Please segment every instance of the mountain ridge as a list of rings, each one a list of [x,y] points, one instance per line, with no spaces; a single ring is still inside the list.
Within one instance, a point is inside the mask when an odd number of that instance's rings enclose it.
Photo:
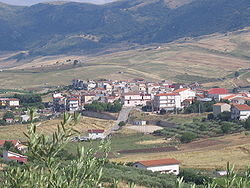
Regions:
[[[72,2],[59,5],[42,3],[26,7],[6,6],[0,8],[0,39],[2,42],[0,45],[0,51],[9,51],[22,50],[29,51],[30,56],[49,55],[75,52],[84,53],[94,53],[99,51],[103,48],[109,48],[123,43],[139,45],[157,43],[167,43],[185,37],[195,37],[215,33],[215,32],[224,33],[250,26],[250,3],[246,0],[240,0],[236,2],[233,0],[222,0],[218,1],[212,0],[149,0],[124,0],[102,5],[97,5],[85,3],[78,3]],[[87,37],[75,37],[77,36],[89,36]]]

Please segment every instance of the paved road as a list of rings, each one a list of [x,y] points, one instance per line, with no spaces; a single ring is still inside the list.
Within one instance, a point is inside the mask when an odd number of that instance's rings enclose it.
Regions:
[[[113,132],[113,131],[117,131],[119,129],[119,125],[118,124],[122,121],[126,122],[128,119],[129,114],[130,112],[133,108],[134,107],[123,107],[119,114],[118,119],[116,121],[114,126],[108,131],[107,130],[107,135]]]

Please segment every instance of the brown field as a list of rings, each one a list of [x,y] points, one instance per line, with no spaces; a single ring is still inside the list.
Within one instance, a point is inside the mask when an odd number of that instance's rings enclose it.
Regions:
[[[180,146],[179,151],[169,152],[156,153],[140,154],[135,154],[123,155],[118,158],[113,160],[117,162],[131,162],[143,160],[159,159],[164,158],[175,158],[181,161],[181,166],[184,167],[193,168],[212,169],[225,167],[226,163],[229,162],[236,165],[236,168],[244,168],[250,164],[250,136],[243,133],[239,134],[229,135],[223,137],[213,138],[202,140],[186,144]]]
[[[82,117],[81,121],[73,128],[78,131],[83,135],[86,134],[87,130],[90,129],[103,129],[108,130],[112,125],[113,127],[114,122],[112,121],[103,120],[85,117]],[[19,139],[24,140],[25,138],[24,132],[27,132],[27,125],[11,125],[9,126],[1,126],[0,129],[0,138],[3,139]],[[45,135],[49,135],[53,133],[57,129],[57,125],[62,121],[58,119],[54,120],[52,120],[41,122],[37,129],[39,133],[44,133]]]
[[[5,70],[0,74],[1,88],[26,88],[52,86],[65,85],[70,83],[73,78],[88,79],[110,78],[115,79],[129,79],[137,77],[142,77],[148,80],[156,80],[169,79],[178,82],[187,82],[200,81],[207,82],[206,86],[213,86],[215,85],[229,87],[240,85],[244,86],[249,84],[249,71],[245,70],[237,81],[227,76],[238,70],[246,69],[250,67],[250,59],[249,55],[250,49],[250,27],[241,31],[224,34],[216,34],[193,39],[176,41],[172,43],[153,46],[146,46],[133,50],[122,51],[98,56],[56,56],[40,57],[36,59],[16,62],[6,62],[4,55],[0,56],[1,68]],[[73,66],[73,61],[66,62],[67,59],[77,59],[81,62],[78,66]],[[225,80],[216,82],[210,80],[225,77]],[[11,66],[7,69],[6,65]]]

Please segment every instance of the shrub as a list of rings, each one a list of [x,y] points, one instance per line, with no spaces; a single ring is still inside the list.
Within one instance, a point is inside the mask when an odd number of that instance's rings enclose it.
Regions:
[[[120,122],[119,122],[118,126],[121,127],[125,126],[127,124],[123,121],[122,121]]]
[[[249,118],[245,121],[244,125],[245,129],[250,130],[250,117],[247,117]]]
[[[186,132],[182,134],[180,138],[180,141],[183,143],[188,143],[192,141],[198,137],[193,133],[189,132]]]
[[[14,119],[15,117],[13,112],[12,111],[8,111],[4,114],[3,119],[3,120],[7,121],[5,120],[9,118],[11,119]]]
[[[225,112],[227,111],[223,112],[219,114],[218,114],[217,118],[220,120],[225,121],[230,121],[231,119],[231,112]]]

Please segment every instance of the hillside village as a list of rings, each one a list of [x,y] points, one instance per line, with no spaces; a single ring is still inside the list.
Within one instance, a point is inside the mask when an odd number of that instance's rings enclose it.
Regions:
[[[127,123],[140,127],[146,126],[150,122],[146,119],[141,118],[133,120],[129,117],[134,110],[143,113],[161,116],[167,114],[188,114],[193,113],[202,114],[207,113],[208,119],[219,119],[224,122],[228,121],[240,124],[249,119],[250,115],[250,93],[246,90],[236,91],[231,89],[219,88],[212,88],[208,89],[204,88],[199,83],[187,84],[173,83],[169,81],[154,82],[146,81],[140,77],[132,80],[115,81],[109,80],[101,80],[97,81],[91,80],[73,80],[68,89],[60,92],[51,92],[52,100],[46,103],[45,107],[37,111],[41,121],[48,119],[53,119],[59,117],[62,113],[67,112],[71,113],[80,112],[84,115],[87,115],[83,112],[90,112],[104,114],[116,114],[114,120],[118,118],[113,128],[107,130],[103,129],[89,129],[86,136],[74,137],[70,140],[74,142],[104,139],[112,135],[123,127]],[[6,125],[29,123],[29,116],[28,112],[24,110],[18,112],[18,109],[22,109],[23,107],[21,102],[22,98],[4,97],[0,99],[0,105],[3,111],[7,111],[3,120]],[[4,149],[2,156],[5,161],[16,161],[20,163],[26,163],[29,159],[24,155],[27,150],[27,146],[19,140],[1,140],[0,145]],[[134,164],[134,167],[141,168],[145,168],[152,171],[159,171],[162,173],[172,173],[178,175],[180,162],[175,159],[163,159],[157,160],[140,161]],[[166,147],[158,150],[167,151],[176,150],[176,148]],[[150,133],[163,135],[163,131],[160,130]],[[173,136],[166,134],[169,139],[174,138],[177,134],[175,132]],[[127,114],[121,120],[120,117],[124,110]],[[243,129],[237,129],[232,132],[238,132]],[[183,140],[184,143],[192,140]],[[11,114],[8,118],[7,113]],[[6,148],[11,150],[5,150]]]

